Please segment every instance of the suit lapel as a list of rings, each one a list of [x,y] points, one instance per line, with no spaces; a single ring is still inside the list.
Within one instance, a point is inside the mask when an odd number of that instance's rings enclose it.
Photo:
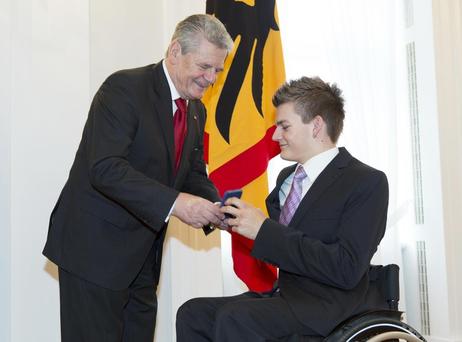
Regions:
[[[174,162],[175,158],[174,153],[173,118],[172,102],[171,95],[167,80],[163,70],[162,63],[160,62],[152,67],[152,92],[149,92],[150,97],[154,114],[156,115],[160,124],[160,130],[166,144],[170,160],[169,164],[172,171],[174,170]]]
[[[310,209],[317,200],[344,171],[344,169],[348,164],[352,157],[344,147],[339,148],[339,153],[327,166],[316,179],[305,196],[304,196],[291,221],[290,226],[296,226],[303,217],[304,215],[308,213]]]
[[[282,170],[278,176],[277,180],[276,185],[272,191],[268,196],[266,200],[266,204],[269,215],[274,220],[278,221],[281,211],[279,197],[279,192],[282,185],[285,180],[289,175],[295,171],[297,164],[287,167]]]

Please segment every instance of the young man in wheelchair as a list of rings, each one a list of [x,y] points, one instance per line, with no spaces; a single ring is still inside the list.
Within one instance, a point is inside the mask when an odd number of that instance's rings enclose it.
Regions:
[[[296,163],[280,171],[275,188],[266,199],[269,219],[260,210],[237,198],[228,199],[221,211],[235,216],[226,220],[233,232],[254,240],[253,256],[279,267],[279,282],[270,293],[249,292],[230,297],[192,299],[181,306],[177,314],[177,341],[197,342],[202,341],[259,341],[276,340],[295,334],[306,336],[326,336],[341,322],[354,315],[368,310],[388,308],[387,302],[379,300],[368,301],[370,261],[385,232],[388,203],[388,184],[385,174],[357,160],[344,148],[336,145],[343,128],[344,102],[340,89],[317,78],[302,77],[281,86],[272,99],[277,111],[276,128],[272,139],[280,144],[282,158]]]

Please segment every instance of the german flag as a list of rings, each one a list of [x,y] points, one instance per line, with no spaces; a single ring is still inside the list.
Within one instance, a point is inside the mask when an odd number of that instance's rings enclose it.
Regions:
[[[223,22],[234,41],[234,49],[226,61],[225,70],[219,77],[214,85],[207,91],[202,99],[207,109],[206,135],[204,139],[205,159],[208,164],[209,174],[222,196],[225,190],[243,188],[243,199],[266,212],[265,199],[268,194],[267,168],[269,160],[280,152],[278,144],[271,139],[274,130],[275,110],[271,101],[273,94],[285,80],[285,75],[277,12],[275,0],[207,0],[206,12],[215,16]],[[254,242],[232,232],[232,256],[236,275],[253,291],[265,291],[270,289],[278,276],[274,267],[254,258],[250,254]]]

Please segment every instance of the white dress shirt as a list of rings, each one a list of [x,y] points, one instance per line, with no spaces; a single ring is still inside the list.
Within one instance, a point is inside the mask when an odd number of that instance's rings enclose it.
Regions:
[[[303,180],[302,185],[302,198],[304,197],[313,183],[319,175],[335,157],[339,153],[339,149],[335,147],[317,155],[313,157],[303,164],[304,169],[307,175],[307,177]],[[285,179],[279,191],[279,195],[280,207],[282,208],[288,195],[291,188],[294,176],[295,170]]]
[[[165,60],[162,60],[162,66],[167,79],[171,95],[172,101],[172,115],[173,117],[177,109],[177,106],[174,100],[180,97],[181,97],[179,93],[173,83],[167,69],[165,64]],[[175,200],[166,218],[165,217],[165,222],[167,222],[168,221],[175,206],[176,202],[176,200]]]
[[[162,60],[162,66],[167,79],[171,95],[172,101],[172,116],[174,115],[177,109],[177,104],[176,106],[175,100],[181,97],[179,93],[174,85],[168,72],[167,68],[165,64],[165,60]]]

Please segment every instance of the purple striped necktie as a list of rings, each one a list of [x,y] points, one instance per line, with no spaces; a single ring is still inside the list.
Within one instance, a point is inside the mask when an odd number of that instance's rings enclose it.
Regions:
[[[279,220],[279,224],[280,223],[287,226],[291,220],[295,213],[302,198],[302,184],[303,180],[307,177],[307,175],[302,165],[299,165],[295,172],[294,177],[291,188],[284,204],[282,208]]]

